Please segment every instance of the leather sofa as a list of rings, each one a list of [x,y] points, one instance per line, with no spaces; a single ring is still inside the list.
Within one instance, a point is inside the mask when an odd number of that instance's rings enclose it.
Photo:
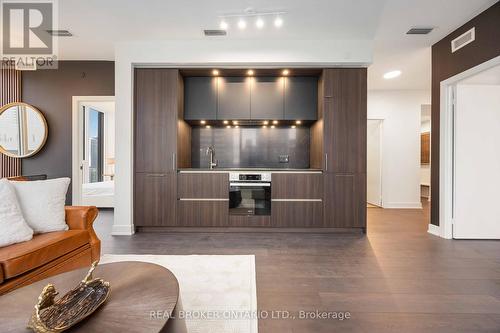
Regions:
[[[98,214],[97,207],[85,207],[67,206],[65,210],[66,222],[69,226],[69,230],[34,235],[32,240],[0,248],[0,295],[42,279],[61,273],[90,265],[100,258],[100,242],[92,226]]]

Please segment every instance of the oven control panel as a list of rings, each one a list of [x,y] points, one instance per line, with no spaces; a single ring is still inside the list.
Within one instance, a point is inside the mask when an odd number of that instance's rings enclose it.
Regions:
[[[270,182],[271,180],[271,173],[267,172],[257,172],[255,173],[230,173],[229,177],[230,177],[229,181],[239,181],[258,182]]]

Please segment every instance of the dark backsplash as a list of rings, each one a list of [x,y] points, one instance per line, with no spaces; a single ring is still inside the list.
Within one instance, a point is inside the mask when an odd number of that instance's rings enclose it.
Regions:
[[[215,158],[220,168],[244,168],[248,167],[277,168],[309,168],[310,132],[309,128],[258,128],[254,127],[230,128],[214,128],[192,127],[192,168],[208,168],[209,157],[206,153],[207,146],[214,146],[216,154]],[[288,155],[289,163],[280,163],[280,155]]]

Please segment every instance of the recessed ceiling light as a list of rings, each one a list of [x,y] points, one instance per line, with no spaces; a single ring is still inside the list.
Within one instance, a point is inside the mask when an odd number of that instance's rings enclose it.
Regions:
[[[247,75],[251,75],[250,76],[254,75],[254,71],[250,69],[250,70],[247,71]]]
[[[277,17],[274,21],[274,23],[275,27],[280,28],[283,24],[283,19],[281,17]]]
[[[219,29],[226,30],[228,29],[228,23],[224,21],[221,21],[219,27],[221,28]]]
[[[302,121],[298,120],[297,119],[296,124],[300,125],[302,123],[300,122]]]
[[[226,120],[223,121],[224,124],[228,124],[230,122]]]
[[[212,73],[214,76],[218,76],[219,75],[219,71],[215,69],[212,71]]]
[[[201,124],[205,124],[207,122],[205,120],[201,120],[200,122]]]
[[[383,77],[386,79],[392,79],[397,77],[401,75],[402,72],[399,70],[394,70],[396,71],[392,71],[385,73]]]
[[[240,19],[237,24],[238,24],[238,28],[243,30],[244,29],[246,28],[246,21],[245,21],[242,19]]]
[[[268,125],[269,122],[267,121],[263,121],[264,126],[265,125]]]
[[[238,121],[233,121],[233,124],[236,125],[238,124]]]
[[[274,119],[273,124],[277,125],[275,124],[278,124],[278,122],[279,121],[275,120]]]
[[[257,28],[259,29],[263,28],[265,24],[263,19],[262,18],[258,18],[256,21],[256,23],[255,23]]]
[[[289,70],[286,69],[282,71],[282,75],[286,76],[287,75],[289,74]]]

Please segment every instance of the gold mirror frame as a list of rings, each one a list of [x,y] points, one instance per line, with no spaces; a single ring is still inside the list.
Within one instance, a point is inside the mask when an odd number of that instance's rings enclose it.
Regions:
[[[35,150],[28,154],[19,156],[11,153],[7,151],[0,145],[0,153],[1,153],[10,157],[17,158],[25,158],[30,157],[38,153],[45,145],[47,140],[48,134],[48,125],[46,119],[41,111],[29,104],[21,102],[12,102],[14,103],[9,103],[5,105],[0,108],[0,117],[5,111],[14,106],[24,106],[31,109],[37,113],[41,119],[42,119],[45,131],[44,132],[44,137],[40,145]]]

